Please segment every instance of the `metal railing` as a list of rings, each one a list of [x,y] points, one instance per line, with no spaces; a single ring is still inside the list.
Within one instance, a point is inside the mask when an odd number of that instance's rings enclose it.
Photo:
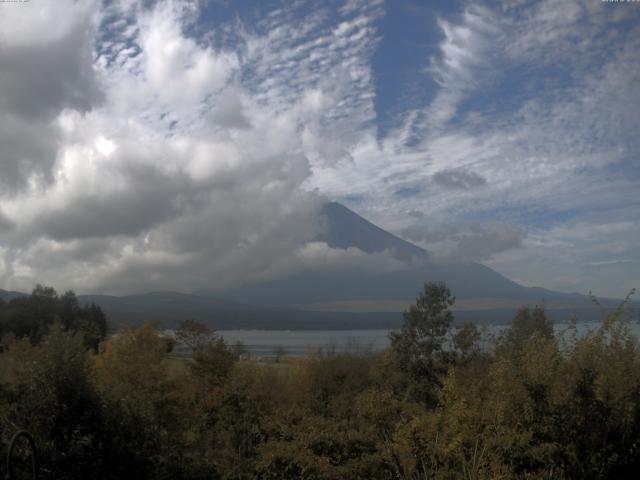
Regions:
[[[18,430],[12,437],[10,441],[7,453],[6,466],[6,480],[10,480],[12,477],[12,472],[13,464],[12,459],[14,450],[17,444],[19,439],[24,438],[29,446],[31,453],[31,470],[33,480],[37,479],[38,464],[37,463],[37,452],[35,442],[31,434],[25,430]]]
[[[5,427],[9,425],[10,426],[9,431],[13,430],[14,432],[9,441],[7,451],[5,467],[6,467],[5,479],[10,480],[15,477],[13,475],[15,467],[15,461],[14,454],[21,439],[27,442],[26,443],[30,452],[31,462],[31,476],[33,480],[37,479],[38,471],[38,462],[36,444],[34,438],[27,430],[20,428],[5,416],[0,413],[0,419]],[[0,433],[3,430],[2,425],[0,425]]]

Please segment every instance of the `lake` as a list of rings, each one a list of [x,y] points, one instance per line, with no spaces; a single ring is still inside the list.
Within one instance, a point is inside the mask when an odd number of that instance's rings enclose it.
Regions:
[[[333,351],[337,352],[352,351],[380,351],[386,348],[389,343],[388,335],[391,330],[385,329],[374,329],[370,330],[317,330],[313,331],[289,330],[224,330],[218,331],[230,346],[241,340],[244,345],[245,351],[254,356],[270,356],[275,355],[275,348],[282,347],[287,356],[300,356],[312,353],[317,353],[321,348],[323,352]],[[597,322],[583,322],[576,325],[581,334],[594,329],[601,325]],[[484,336],[488,337],[497,334],[502,330],[507,327],[503,325],[490,325],[485,328]],[[640,339],[640,325],[637,321],[630,325],[633,333]],[[568,323],[556,323],[553,328],[559,333],[567,329]]]

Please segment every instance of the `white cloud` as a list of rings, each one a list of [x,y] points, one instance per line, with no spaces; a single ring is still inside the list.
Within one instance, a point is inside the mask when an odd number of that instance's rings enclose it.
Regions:
[[[526,235],[523,230],[512,225],[493,222],[462,224],[449,223],[439,224],[430,223],[427,218],[421,218],[421,222],[410,225],[402,230],[402,235],[431,252],[434,259],[439,262],[452,263],[464,263],[474,261],[489,261],[499,254],[515,249],[522,248]]]
[[[148,8],[138,2],[115,2],[104,15],[75,14],[76,3],[62,3],[57,15],[70,22],[83,21],[88,25],[80,48],[90,48],[95,41],[96,56],[79,56],[79,71],[92,71],[101,89],[101,102],[87,105],[73,101],[59,104],[43,125],[55,133],[56,148],[41,147],[52,151],[46,166],[47,182],[36,179],[26,190],[6,196],[2,204],[2,287],[28,290],[36,280],[64,288],[121,292],[155,289],[195,289],[225,287],[272,272],[276,265],[336,264],[336,251],[317,256],[303,245],[320,231],[316,215],[322,199],[300,187],[312,175],[307,154],[324,163],[343,147],[327,147],[321,140],[330,130],[342,128],[347,146],[362,124],[352,124],[354,115],[363,122],[372,117],[372,99],[361,92],[372,87],[368,59],[373,47],[375,4],[358,8],[334,25],[320,13],[307,18],[302,26],[287,24],[286,13],[271,16],[267,34],[244,32],[245,44],[233,47],[194,40],[187,33],[197,15],[194,2],[160,1]],[[364,263],[361,253],[348,251],[342,260]],[[27,142],[16,147],[21,155],[39,145]],[[37,171],[32,164],[25,164],[24,171],[31,179]],[[34,6],[28,13],[48,16],[48,6],[37,12]],[[32,156],[42,162],[43,153],[36,150]],[[326,71],[338,76],[328,79]]]
[[[640,184],[634,159],[640,148],[635,127],[639,119],[640,97],[632,93],[632,86],[640,80],[640,64],[635,60],[640,45],[637,25],[626,31],[609,31],[617,20],[614,9],[586,8],[565,2],[492,11],[467,9],[458,19],[440,20],[443,35],[439,55],[433,57],[427,72],[440,86],[429,105],[406,112],[407,120],[380,142],[364,137],[350,152],[354,162],[316,171],[311,184],[339,199],[357,198],[358,212],[393,231],[402,232],[415,222],[410,213],[417,211],[428,225],[453,224],[458,230],[471,222],[496,222],[528,235],[520,249],[493,254],[491,264],[504,273],[529,285],[534,284],[569,290],[589,284],[594,290],[601,287],[609,294],[624,295],[624,288],[602,281],[585,266],[607,256],[607,250],[617,243],[597,227],[590,231],[597,249],[585,249],[583,254],[566,256],[555,235],[554,226],[586,220],[587,212],[606,212],[634,220],[638,208],[632,203]],[[441,172],[476,172],[486,182],[482,188],[443,188]],[[542,262],[531,238],[554,238],[553,244],[545,248],[546,261]],[[625,263],[627,283],[640,281],[635,264]],[[573,278],[573,283],[557,280],[558,264],[565,270],[564,279]],[[447,255],[452,245],[430,245]],[[407,186],[414,194],[406,196],[396,194]],[[471,111],[464,105],[469,99],[475,105]],[[484,258],[476,253],[462,258]],[[628,240],[637,248],[637,238]]]
[[[459,23],[440,19],[438,23],[443,35],[439,48],[439,54],[431,58],[426,73],[440,86],[427,108],[411,111],[401,129],[400,137],[403,144],[423,138],[425,131],[437,132],[455,117],[460,103],[492,75],[492,71],[488,68],[495,55],[495,47],[500,39],[500,31],[497,19],[492,11],[479,5],[473,5],[465,10]]]
[[[590,290],[599,296],[622,297],[632,288],[637,287],[640,261],[637,250],[637,240],[640,234],[637,212],[624,212],[614,210],[585,215],[581,220],[573,221],[533,233],[525,241],[525,249],[507,252],[494,258],[487,264],[498,269],[514,279],[527,285],[542,284],[548,288],[585,293]],[[630,213],[635,220],[627,219]]]
[[[185,110],[196,108],[209,95],[215,93],[225,86],[238,67],[238,60],[235,53],[223,51],[215,52],[210,48],[202,48],[192,39],[182,36],[182,21],[185,13],[183,4],[178,2],[160,2],[149,12],[139,16],[138,23],[140,30],[137,39],[142,49],[142,61],[146,87],[151,88],[157,97],[157,101],[171,111],[181,113]]]

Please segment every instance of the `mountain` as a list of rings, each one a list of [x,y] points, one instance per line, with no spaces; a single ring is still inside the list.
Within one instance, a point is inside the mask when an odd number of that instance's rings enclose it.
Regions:
[[[79,300],[83,303],[94,303],[101,306],[112,321],[119,326],[140,324],[144,322],[156,323],[168,328],[174,327],[183,320],[192,319],[212,325],[217,329],[305,329],[313,330],[336,329],[392,328],[398,326],[400,320],[397,313],[381,312],[374,313],[344,312],[316,312],[293,308],[244,304],[201,295],[172,292],[150,292],[152,293],[121,296],[97,295],[79,295]]]
[[[374,271],[347,267],[339,270],[306,269],[285,277],[249,283],[237,288],[217,291],[202,291],[192,295],[165,292],[119,297],[81,297],[85,301],[93,301],[103,306],[111,317],[126,323],[155,320],[171,326],[186,317],[212,323],[216,328],[329,329],[394,328],[402,324],[401,312],[414,302],[425,281],[445,281],[456,298],[456,319],[496,323],[508,323],[519,306],[545,304],[551,317],[557,320],[566,320],[575,314],[582,320],[600,320],[604,314],[584,295],[559,293],[541,288],[523,287],[484,265],[477,263],[440,264],[431,260],[427,251],[380,228],[338,203],[327,203],[321,211],[324,232],[315,239],[325,242],[333,249],[356,248],[367,253],[387,252],[406,264],[404,268],[387,271]]]
[[[326,228],[325,232],[318,236],[317,240],[326,242],[329,247],[344,249],[351,247],[355,247],[366,253],[377,253],[386,250],[390,250],[395,258],[408,262],[414,259],[428,259],[428,254],[425,250],[410,243],[378,227],[355,213],[346,207],[336,202],[328,202],[321,211],[321,215],[326,220],[325,224]]]
[[[368,253],[391,251],[394,257],[407,263],[405,268],[386,271],[365,271],[356,269],[335,271],[315,270],[307,269],[286,277],[246,284],[239,288],[215,292],[217,296],[234,300],[263,305],[295,306],[299,308],[311,308],[319,312],[325,304],[327,311],[335,311],[339,304],[349,307],[352,312],[356,304],[360,306],[360,311],[377,311],[391,304],[405,304],[414,300],[425,281],[445,281],[458,300],[458,304],[468,310],[480,306],[484,309],[507,307],[515,309],[518,305],[546,303],[549,307],[572,308],[593,307],[587,296],[556,292],[540,288],[531,288],[522,286],[484,265],[472,262],[443,264],[432,261],[427,251],[385,231],[338,203],[329,203],[321,210],[326,230],[318,239],[327,243],[330,247],[339,249],[356,248]]]
[[[0,299],[1,299],[8,302],[9,301],[15,298],[20,298],[26,296],[27,294],[21,292],[9,291],[4,290],[0,289]]]
[[[80,302],[99,304],[115,324],[138,324],[149,321],[171,327],[188,318],[211,324],[218,329],[344,329],[397,328],[402,322],[401,312],[412,303],[426,281],[445,281],[456,297],[455,314],[457,320],[471,320],[488,323],[506,323],[520,306],[545,304],[551,317],[561,322],[575,314],[581,320],[601,320],[604,311],[595,307],[587,296],[526,287],[512,281],[488,267],[478,263],[441,264],[431,260],[428,252],[380,228],[338,203],[327,203],[321,212],[324,232],[316,238],[335,249],[356,248],[367,253],[387,252],[405,264],[404,268],[379,270],[345,267],[338,271],[308,268],[285,277],[249,283],[237,288],[217,291],[203,290],[194,294],[171,292],[159,292],[122,296],[96,295],[79,295]],[[18,292],[0,291],[0,298],[8,300],[24,295]],[[619,301],[603,299],[603,303],[610,307]]]

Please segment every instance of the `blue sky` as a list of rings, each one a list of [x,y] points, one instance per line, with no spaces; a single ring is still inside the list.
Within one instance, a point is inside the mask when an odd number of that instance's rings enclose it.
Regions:
[[[333,262],[335,251],[304,247],[317,233],[316,212],[325,199],[340,201],[379,225],[428,249],[438,261],[481,261],[522,284],[621,297],[640,283],[640,138],[637,133],[640,116],[640,4],[593,0],[473,2],[421,1],[252,2],[248,1],[60,1],[53,5],[33,0],[27,4],[0,4],[0,129],[6,174],[0,181],[0,288],[28,288],[36,280],[80,290],[121,292],[155,288],[188,289],[241,283],[248,279],[281,275],[304,266]],[[388,259],[361,259],[356,261],[385,263]]]

